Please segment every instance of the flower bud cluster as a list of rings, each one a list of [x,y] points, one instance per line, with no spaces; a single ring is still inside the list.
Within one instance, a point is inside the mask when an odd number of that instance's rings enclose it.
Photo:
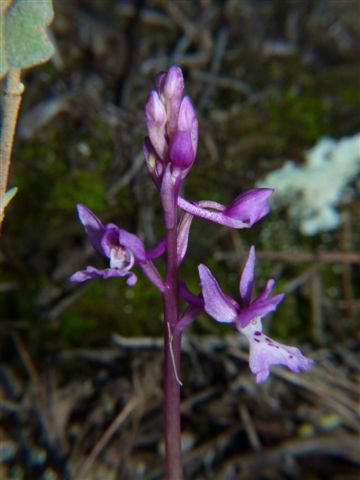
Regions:
[[[145,107],[145,113],[148,135],[144,142],[144,151],[148,169],[155,183],[160,186],[164,170],[169,162],[175,172],[180,172],[183,179],[195,159],[198,140],[198,123],[195,111],[188,96],[183,96],[184,86],[184,80],[181,69],[173,65],[167,72],[162,72],[157,75],[155,82],[155,89],[150,92]]]

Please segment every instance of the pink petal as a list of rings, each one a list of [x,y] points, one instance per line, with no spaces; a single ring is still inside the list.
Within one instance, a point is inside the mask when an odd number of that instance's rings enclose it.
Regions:
[[[224,212],[229,217],[235,219],[240,219],[251,226],[269,213],[270,208],[268,199],[274,191],[269,188],[253,188],[241,194],[228,206]]]
[[[101,244],[102,237],[105,230],[104,226],[96,215],[88,208],[82,204],[78,204],[77,207],[78,214],[80,221],[84,227],[86,232],[93,247],[99,253],[106,256],[106,255]]]
[[[269,299],[263,300],[259,300],[259,297],[255,299],[252,303],[244,308],[241,308],[238,314],[236,321],[236,326],[239,328],[245,328],[250,322],[259,317],[262,317],[275,310],[277,306],[283,299],[285,295],[282,293],[274,296]]]
[[[268,279],[262,292],[258,295],[257,300],[266,300],[269,296],[275,284],[275,281],[272,279]]]
[[[135,260],[141,263],[146,261],[146,253],[143,241],[136,235],[122,229],[119,229],[119,244],[127,249],[131,251],[135,258]]]
[[[202,293],[204,300],[204,310],[217,321],[225,323],[231,323],[235,321],[237,313],[237,308],[239,308],[235,301],[223,293],[218,283],[209,270],[205,265],[198,265],[199,273],[201,281]]]

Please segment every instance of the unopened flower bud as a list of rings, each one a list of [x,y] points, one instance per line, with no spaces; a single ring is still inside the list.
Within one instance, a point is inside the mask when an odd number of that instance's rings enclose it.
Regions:
[[[183,99],[180,106],[177,125],[179,131],[189,131],[191,135],[191,140],[194,153],[195,155],[197,150],[198,136],[198,123],[195,111],[193,107],[189,97],[185,96]]]
[[[146,122],[150,140],[155,150],[160,157],[163,158],[167,146],[165,130],[166,128],[166,113],[165,108],[157,92],[154,89],[149,95],[146,103],[145,110]]]
[[[155,88],[159,95],[163,92],[164,84],[167,74],[167,72],[165,71],[160,71],[155,77]]]
[[[191,166],[195,158],[195,153],[193,149],[191,135],[190,131],[177,131],[173,137],[169,146],[168,156],[171,163],[175,166],[181,169],[185,169]]]
[[[183,92],[184,86],[184,80],[181,69],[176,66],[172,66],[168,71],[165,80],[163,84],[163,93],[166,99],[166,100],[170,100],[174,97],[181,97]]]
[[[158,94],[154,89],[149,94],[145,107],[145,112],[147,123],[155,124],[157,126],[163,125],[166,121],[166,112],[163,103],[162,103]]]

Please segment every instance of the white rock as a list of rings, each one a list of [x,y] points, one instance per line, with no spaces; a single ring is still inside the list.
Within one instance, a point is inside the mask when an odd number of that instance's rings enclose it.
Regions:
[[[311,149],[306,154],[306,165],[298,166],[292,161],[286,162],[281,169],[273,171],[257,185],[275,188],[272,198],[273,208],[287,207],[288,215],[298,226],[301,232],[306,235],[312,235],[337,228],[341,223],[341,217],[335,208],[341,201],[346,186],[360,174],[360,133],[350,137],[345,137],[339,140],[328,138],[323,138]]]

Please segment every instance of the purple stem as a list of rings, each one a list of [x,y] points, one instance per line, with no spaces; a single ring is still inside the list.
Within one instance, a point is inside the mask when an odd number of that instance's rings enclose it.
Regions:
[[[166,480],[182,480],[183,476],[182,467],[181,442],[180,405],[180,386],[178,377],[180,369],[181,332],[175,328],[178,321],[178,277],[177,254],[177,229],[176,224],[166,229],[166,242],[167,260],[165,289],[163,293],[164,315],[164,420],[165,442],[165,456]],[[164,209],[165,215],[165,225],[169,225],[166,216],[168,215],[172,218],[176,218],[176,202],[168,202]],[[173,212],[169,212],[169,208],[172,208]]]

